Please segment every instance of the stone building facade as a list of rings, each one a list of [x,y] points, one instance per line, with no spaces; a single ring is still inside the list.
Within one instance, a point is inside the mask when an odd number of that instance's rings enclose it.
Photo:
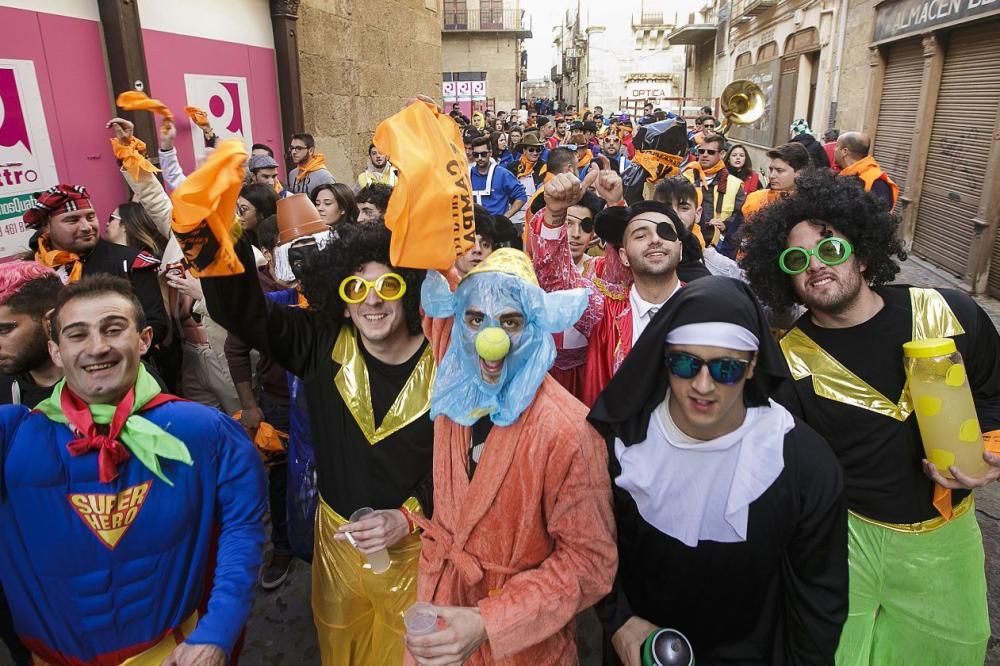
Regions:
[[[441,38],[441,56],[439,62],[445,87],[443,92],[446,105],[457,103],[467,116],[474,110],[490,109],[507,111],[518,106],[520,98],[520,83],[526,79],[526,53],[522,55],[523,40],[532,37],[530,21],[520,6],[519,0],[443,0],[442,19],[439,27]]]
[[[560,97],[563,102],[580,108],[602,106],[606,112],[623,111],[634,113],[648,102],[655,106],[676,109],[676,98],[685,96],[685,66],[687,58],[686,47],[675,45],[668,37],[674,27],[686,18],[700,0],[681,0],[670,5],[668,14],[663,3],[644,0],[623,0],[616,3],[589,3],[567,10],[553,36],[559,62],[553,69],[553,80],[559,79]]]
[[[963,280],[969,291],[1000,296],[1000,40],[1000,5],[976,0],[710,0],[716,17],[713,36],[718,51],[713,73],[698,72],[700,86],[711,79],[716,96],[728,79],[748,78],[760,84],[767,98],[767,110],[758,123],[730,130],[729,138],[749,145],[756,165],[765,166],[764,149],[787,141],[789,121],[805,117],[818,135],[828,128],[864,131],[872,140],[872,155],[901,188],[896,210],[901,218],[900,236],[909,250]]]
[[[441,15],[437,0],[303,0],[299,6],[298,42],[302,92],[303,128],[314,136],[335,178],[349,182],[366,166],[368,148],[378,122],[399,110],[407,99],[419,93],[438,99],[441,91]]]

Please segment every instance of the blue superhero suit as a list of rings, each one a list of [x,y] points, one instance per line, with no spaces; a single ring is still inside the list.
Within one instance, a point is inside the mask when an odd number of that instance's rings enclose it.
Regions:
[[[217,645],[229,654],[249,614],[264,538],[265,481],[262,466],[244,431],[232,419],[212,409],[193,403],[173,400],[142,412],[142,416],[185,443],[194,465],[160,459],[163,474],[173,483],[172,487],[152,473],[133,455],[118,466],[118,476],[110,483],[99,482],[96,451],[72,457],[66,446],[74,437],[69,428],[21,406],[0,406],[0,578],[12,608],[16,630],[23,642],[46,661],[55,664],[115,664],[154,645],[189,619],[204,600],[212,547],[217,545],[216,567],[206,610],[185,642]]]

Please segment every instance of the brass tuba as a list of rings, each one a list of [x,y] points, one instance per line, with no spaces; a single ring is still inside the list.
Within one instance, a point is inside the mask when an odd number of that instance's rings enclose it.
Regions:
[[[763,92],[760,87],[751,81],[744,79],[738,79],[728,84],[724,89],[720,97],[720,107],[724,119],[718,130],[722,135],[726,133],[731,125],[745,125],[754,123],[761,118],[765,109],[765,100]]]

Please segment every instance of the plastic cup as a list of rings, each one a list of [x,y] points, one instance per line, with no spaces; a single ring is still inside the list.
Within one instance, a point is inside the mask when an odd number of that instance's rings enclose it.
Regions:
[[[391,561],[387,549],[383,549],[369,553],[361,553],[366,558],[369,567],[374,574],[382,574],[390,568]],[[349,523],[354,523],[362,520],[374,514],[375,510],[370,507],[362,507],[352,513],[349,519]]]
[[[416,636],[425,635],[433,633],[437,630],[437,613],[432,605],[424,602],[418,602],[409,607],[403,617],[405,628],[408,636]]]

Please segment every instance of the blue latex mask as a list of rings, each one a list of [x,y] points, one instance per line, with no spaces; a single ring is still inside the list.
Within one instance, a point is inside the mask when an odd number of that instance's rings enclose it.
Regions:
[[[555,358],[556,349],[552,334],[567,329],[579,320],[589,301],[586,288],[547,293],[537,286],[505,272],[485,271],[466,276],[453,294],[446,280],[438,272],[428,272],[422,288],[422,306],[427,315],[437,318],[455,317],[450,344],[439,367],[432,390],[430,416],[435,419],[441,413],[460,425],[470,426],[487,413],[495,425],[504,426],[514,423],[530,404]]]

